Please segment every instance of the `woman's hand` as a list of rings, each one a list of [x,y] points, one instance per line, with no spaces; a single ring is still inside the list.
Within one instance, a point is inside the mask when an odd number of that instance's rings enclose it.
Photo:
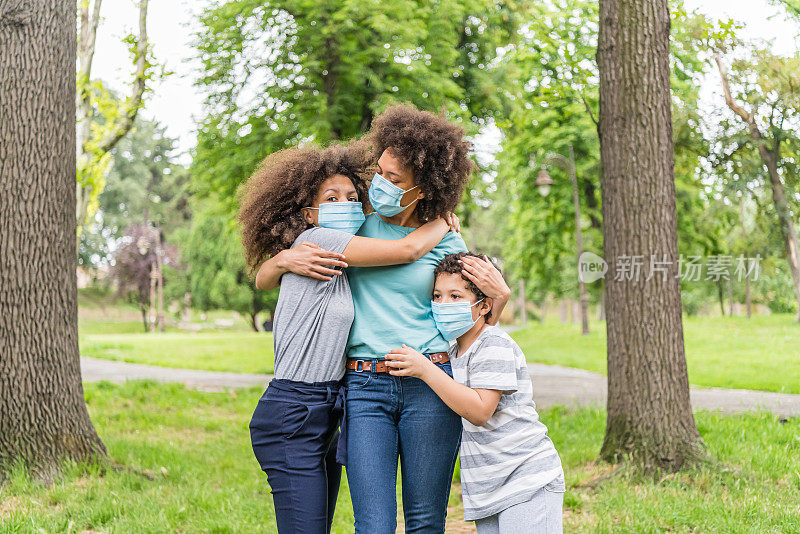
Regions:
[[[285,272],[291,272],[299,275],[326,281],[332,280],[333,276],[342,275],[341,271],[331,268],[336,267],[347,268],[348,264],[344,261],[345,255],[326,250],[311,242],[304,241],[293,248],[281,251],[276,257],[278,267]]]
[[[463,268],[462,273],[471,281],[488,297],[492,299],[492,320],[491,324],[496,324],[500,314],[510,298],[511,291],[501,274],[488,259],[484,254],[484,259],[468,256],[464,256],[459,260]]]
[[[385,355],[387,366],[393,369],[388,372],[395,376],[409,376],[424,379],[426,375],[431,369],[431,367],[436,368],[432,361],[417,351],[403,344],[401,348],[392,349],[389,353]]]
[[[460,219],[452,212],[446,212],[443,218],[448,225],[450,226],[450,230],[455,232],[460,233]]]

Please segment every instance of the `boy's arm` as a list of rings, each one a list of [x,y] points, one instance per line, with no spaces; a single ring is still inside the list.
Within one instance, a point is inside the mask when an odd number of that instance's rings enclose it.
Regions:
[[[445,218],[439,218],[424,224],[403,238],[396,240],[387,240],[356,236],[352,238],[344,250],[345,260],[349,265],[360,267],[371,267],[411,263],[415,261],[432,250],[444,237],[449,231],[457,226],[458,220],[454,215],[448,214],[449,223]]]
[[[455,412],[475,426],[483,426],[495,411],[499,402],[502,392],[498,390],[486,389],[472,389],[456,382],[430,360],[415,350],[403,345],[402,348],[392,350],[386,355],[387,365],[394,369],[389,373],[396,376],[413,376],[421,379],[426,382],[437,395]]]
[[[460,261],[463,268],[462,273],[479,288],[487,297],[492,299],[491,318],[486,322],[493,326],[498,324],[500,316],[502,312],[509,300],[511,292],[502,275],[484,255],[485,261],[475,257],[467,256],[463,257]]]

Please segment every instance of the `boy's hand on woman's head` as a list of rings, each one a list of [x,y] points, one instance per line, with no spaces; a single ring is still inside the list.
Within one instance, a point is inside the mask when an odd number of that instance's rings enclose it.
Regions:
[[[401,348],[392,349],[385,356],[387,366],[391,368],[390,374],[396,376],[410,376],[423,379],[425,375],[432,367],[436,368],[434,363],[419,352],[403,344]]]

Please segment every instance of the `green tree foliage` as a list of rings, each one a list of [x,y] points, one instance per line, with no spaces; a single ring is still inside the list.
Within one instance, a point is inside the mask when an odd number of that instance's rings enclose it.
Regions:
[[[787,277],[789,272],[786,239],[772,191],[776,185],[772,183],[760,147],[775,160],[777,187],[785,190],[788,215],[796,228],[800,223],[798,197],[800,193],[800,180],[797,165],[800,152],[800,54],[782,56],[774,54],[766,43],[742,42],[724,28],[710,34],[712,48],[721,55],[721,64],[731,63],[726,73],[733,101],[752,116],[752,126],[733,114],[724,101],[718,102],[718,115],[723,117],[714,131],[714,150],[711,157],[712,171],[717,193],[732,209],[747,201],[755,202],[752,231],[746,237],[730,230],[732,247],[750,254],[760,254],[765,260],[761,276],[772,281],[755,284],[759,291],[754,297],[754,302],[764,302],[781,311],[797,310],[797,298],[792,298],[793,281]],[[756,128],[762,138],[757,141],[753,139],[752,127]],[[789,281],[783,288],[775,280]]]
[[[172,237],[176,229],[189,225],[191,214],[189,204],[188,171],[175,161],[175,140],[165,135],[165,129],[156,122],[139,119],[130,134],[121,140],[111,153],[111,162],[103,192],[98,198],[98,212],[94,217],[88,231],[82,232],[79,247],[79,264],[87,268],[92,268],[108,260],[115,245],[129,226],[137,224],[149,224],[160,229],[163,237],[167,242],[173,242]]]
[[[131,87],[131,95],[122,100],[100,80],[92,77],[93,58],[96,48],[97,31],[101,21],[102,0],[78,0],[77,5],[78,30],[77,35],[76,87],[77,157],[76,217],[78,232],[82,233],[84,225],[98,209],[98,199],[105,185],[105,175],[111,159],[111,150],[129,133],[143,104],[143,98],[149,84],[157,75],[148,40],[146,26],[149,0],[138,0],[138,34],[128,34],[123,41],[128,46],[135,70]]]
[[[201,17],[202,30],[197,35],[196,44],[204,71],[198,85],[207,91],[207,117],[201,122],[193,173],[196,190],[203,195],[218,195],[231,214],[235,207],[235,191],[260,160],[273,151],[310,139],[320,143],[351,138],[366,132],[374,115],[392,101],[407,101],[424,110],[445,111],[456,120],[481,124],[503,108],[498,52],[514,38],[523,3],[491,0],[444,0],[437,2],[365,0],[337,2],[231,0],[207,9]]]
[[[246,271],[238,233],[233,225],[226,221],[218,206],[205,205],[195,213],[191,228],[182,230],[181,249],[181,261],[188,267],[180,273],[184,284],[173,287],[171,295],[179,296],[173,292],[183,290],[190,293],[192,306],[202,310],[225,309],[234,310],[247,317],[254,330],[258,330],[257,323],[258,314],[263,311],[269,313],[271,317],[277,303],[278,289],[268,292],[256,290],[253,282]]]
[[[503,85],[502,46],[514,40],[524,4],[511,1],[483,0],[444,0],[435,3],[406,0],[383,2],[375,0],[334,2],[229,0],[204,10],[195,43],[204,72],[197,84],[206,92],[206,116],[199,125],[198,143],[192,168],[193,192],[214,209],[219,221],[232,221],[236,206],[236,190],[260,161],[271,152],[310,140],[321,144],[353,138],[366,132],[374,116],[393,101],[409,102],[421,109],[446,113],[454,120],[463,122],[470,134],[504,111],[505,93],[497,89]],[[244,272],[238,238],[232,230],[224,246],[217,237],[220,231],[206,214],[193,227],[187,250],[193,304],[203,307],[231,307],[245,313],[263,307]],[[202,257],[201,245],[208,248],[210,240],[216,248],[200,267],[194,260]]]
[[[771,3],[784,7],[788,15],[793,17],[799,21],[800,21],[800,0],[771,0]]]
[[[596,53],[598,21],[598,4],[585,0],[558,0],[537,4],[528,24],[523,26],[523,39],[508,54],[509,72],[519,80],[512,96],[514,111],[500,125],[504,132],[503,149],[498,158],[497,186],[511,228],[506,248],[507,258],[514,267],[514,276],[527,279],[530,295],[539,301],[548,294],[576,296],[577,278],[575,268],[575,226],[569,177],[563,169],[552,166],[547,169],[555,181],[550,194],[543,198],[534,185],[537,175],[549,152],[567,155],[569,143],[574,147],[583,223],[584,249],[600,254],[602,249],[599,177],[599,144],[595,120],[598,106]],[[702,134],[703,123],[698,107],[698,82],[707,68],[703,55],[703,30],[709,23],[703,16],[685,11],[680,1],[671,4],[672,22],[672,51],[673,121],[676,157],[675,169],[681,250],[696,248],[698,242],[714,239],[712,229],[696,230],[707,208],[707,201],[701,194],[702,185],[696,171],[701,159],[707,155],[708,145]],[[601,286],[595,283],[590,287],[596,297]]]

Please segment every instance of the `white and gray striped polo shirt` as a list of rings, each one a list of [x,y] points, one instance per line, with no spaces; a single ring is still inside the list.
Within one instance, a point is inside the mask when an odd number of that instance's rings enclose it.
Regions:
[[[533,494],[563,474],[560,458],[548,435],[546,426],[539,421],[532,395],[532,383],[524,355],[515,341],[498,327],[488,326],[463,355],[456,357],[458,348],[455,343],[450,350],[453,376],[456,381],[471,388],[499,390],[503,392],[496,410],[484,426],[477,427],[464,419],[460,455],[465,520],[470,521],[490,516],[516,504],[529,500]]]

